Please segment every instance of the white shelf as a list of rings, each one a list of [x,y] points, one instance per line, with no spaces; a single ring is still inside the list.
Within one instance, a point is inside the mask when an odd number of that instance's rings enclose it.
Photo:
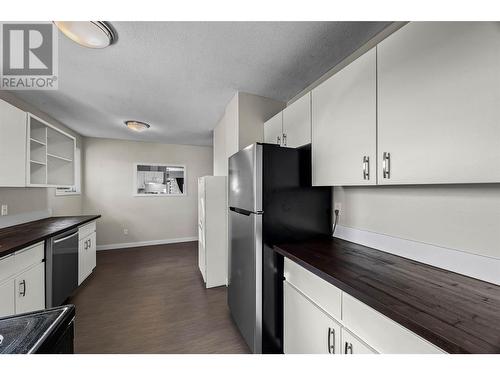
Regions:
[[[38,139],[30,138],[30,141],[33,142],[37,143],[37,144],[45,146],[46,144],[46,143],[39,140]]]
[[[35,160],[30,160],[30,163],[32,163],[40,165],[46,165],[46,163],[37,161]]]
[[[75,176],[74,174],[75,168],[75,138],[31,114],[28,114],[28,149],[27,165],[28,169],[27,174],[28,186],[61,186],[65,187],[74,185]]]
[[[47,182],[49,185],[66,186],[70,186],[74,184],[74,176],[73,163],[63,159],[55,157],[56,158],[49,158],[47,164]]]
[[[47,153],[47,156],[53,158],[68,162],[72,162],[73,160],[71,159],[56,155]]]
[[[41,185],[46,184],[47,176],[47,169],[46,165],[37,163],[34,163],[30,162],[30,184],[38,185],[43,184]]]

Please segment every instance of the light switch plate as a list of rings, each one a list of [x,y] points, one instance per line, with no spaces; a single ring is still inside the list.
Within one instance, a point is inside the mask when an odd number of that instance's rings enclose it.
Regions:
[[[8,215],[8,205],[4,204],[2,205],[1,206],[1,216],[5,216]]]

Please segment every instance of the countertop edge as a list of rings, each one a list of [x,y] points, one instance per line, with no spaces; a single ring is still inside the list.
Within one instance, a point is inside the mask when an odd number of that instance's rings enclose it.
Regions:
[[[427,328],[396,312],[382,304],[379,303],[368,294],[343,282],[332,275],[320,270],[314,266],[298,257],[279,247],[279,244],[272,247],[274,251],[298,264],[314,274],[324,280],[352,296],[381,314],[392,320],[444,351],[451,354],[471,354],[459,345],[446,339]],[[371,249],[375,251],[381,250]]]
[[[47,234],[43,236],[32,239],[12,247],[7,250],[0,250],[0,258],[7,256],[15,252],[35,244],[41,241],[44,241],[49,238],[60,234],[95,220],[99,219],[102,216],[100,215],[82,215],[82,220],[77,223]],[[58,218],[57,215],[49,218],[37,220],[34,221],[16,225],[11,227],[1,228],[3,229],[15,227],[37,222],[45,220],[52,218]],[[79,215],[73,216],[62,216],[59,218],[72,217],[78,217]]]

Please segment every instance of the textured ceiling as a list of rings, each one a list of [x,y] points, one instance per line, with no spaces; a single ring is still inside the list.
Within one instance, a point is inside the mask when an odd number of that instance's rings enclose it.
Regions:
[[[287,101],[388,25],[380,22],[111,22],[119,37],[117,44],[102,50],[94,50],[81,47],[60,34],[59,41],[59,89],[55,91],[17,91],[12,93],[85,136],[152,141],[168,143],[211,145],[212,130],[222,115],[225,107],[236,91],[242,91]],[[133,133],[122,124],[125,119],[143,120],[151,124],[151,128],[143,133]]]

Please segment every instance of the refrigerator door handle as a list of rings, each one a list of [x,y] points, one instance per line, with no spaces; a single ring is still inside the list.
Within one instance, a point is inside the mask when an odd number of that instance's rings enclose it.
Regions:
[[[234,207],[229,207],[230,211],[237,212],[235,213],[246,215],[244,216],[249,216],[252,214],[261,214],[264,212],[262,211],[254,212],[243,209],[238,208]]]

